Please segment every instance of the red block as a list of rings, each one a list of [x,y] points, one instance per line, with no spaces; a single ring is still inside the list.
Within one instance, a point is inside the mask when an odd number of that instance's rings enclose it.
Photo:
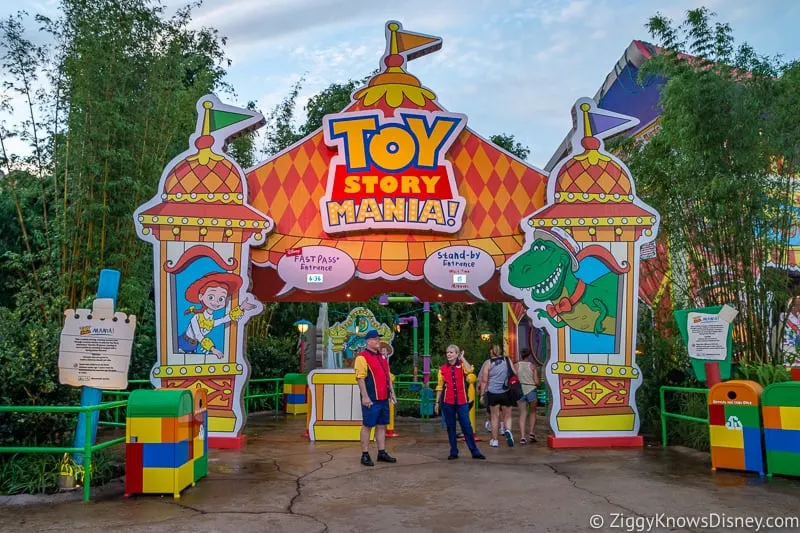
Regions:
[[[726,424],[725,409],[725,404],[713,404],[709,406],[709,424],[716,426],[723,426]]]
[[[643,447],[643,436],[617,437],[557,437],[549,434],[547,443],[549,448],[554,449],[585,448],[633,447],[638,448]]]
[[[126,497],[132,494],[143,493],[143,443],[126,443],[126,457],[125,462],[126,466],[125,483],[125,488],[124,492]]]

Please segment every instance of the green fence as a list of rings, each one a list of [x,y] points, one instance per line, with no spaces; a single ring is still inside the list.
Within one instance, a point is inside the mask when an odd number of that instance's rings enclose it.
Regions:
[[[667,419],[673,419],[682,420],[691,422],[702,423],[708,426],[709,422],[708,416],[705,418],[694,417],[677,413],[668,412],[666,409],[665,392],[675,392],[693,394],[703,394],[707,397],[709,389],[705,388],[694,388],[666,386],[660,386],[660,408],[662,436],[662,446],[667,447]]]
[[[90,465],[93,453],[126,441],[124,436],[116,438],[100,443],[91,444],[92,440],[92,424],[86,424],[85,446],[81,447],[51,446],[16,446],[0,447],[0,453],[83,453],[83,465]],[[103,403],[93,406],[0,406],[0,413],[59,413],[66,414],[85,413],[88,420],[94,411],[102,412],[112,410],[116,410],[127,405],[127,400],[122,400]],[[83,499],[87,502],[90,498],[91,467],[83,469]],[[104,425],[121,426],[125,425],[112,422],[104,422]]]
[[[284,378],[257,378],[249,380],[245,392],[244,400],[245,402],[245,415],[247,416],[250,411],[250,405],[252,400],[268,400],[264,404],[269,404],[272,399],[273,410],[277,412],[280,411],[283,400],[283,390]],[[256,389],[255,393],[252,389]]]

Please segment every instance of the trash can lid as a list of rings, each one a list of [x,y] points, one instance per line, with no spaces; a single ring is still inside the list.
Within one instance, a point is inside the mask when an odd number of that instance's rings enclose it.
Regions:
[[[787,382],[774,383],[767,386],[764,390],[762,397],[762,404],[766,406],[800,407],[800,382],[796,381]]]
[[[192,393],[185,389],[157,389],[153,390],[139,389],[131,392],[128,402],[127,411],[127,417],[175,418],[193,413],[194,402]]]
[[[307,384],[307,375],[299,373],[289,373],[284,376],[284,383],[286,384],[299,385],[303,385]]]
[[[713,386],[710,390],[708,396],[708,404],[711,405],[715,404],[752,405],[756,406],[760,405],[760,400],[763,389],[761,385],[756,382],[748,380],[731,380],[719,383]]]

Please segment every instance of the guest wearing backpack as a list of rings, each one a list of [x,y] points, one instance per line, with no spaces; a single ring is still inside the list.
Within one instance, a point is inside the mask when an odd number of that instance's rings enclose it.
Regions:
[[[450,449],[448,460],[454,460],[458,458],[459,453],[457,445],[456,422],[457,418],[465,438],[466,443],[474,459],[485,459],[484,455],[478,449],[469,417],[469,401],[467,395],[467,385],[466,376],[473,371],[473,367],[465,360],[463,352],[455,345],[449,345],[446,351],[447,363],[441,366],[438,375],[434,408],[436,414],[439,415],[439,407],[441,403],[448,434]]]
[[[485,361],[480,372],[479,392],[489,406],[491,413],[491,426],[492,438],[489,443],[490,447],[498,448],[498,427],[502,418],[504,428],[502,432],[505,437],[509,447],[514,447],[513,435],[510,429],[512,425],[512,406],[516,404],[516,399],[512,397],[508,382],[512,376],[516,377],[516,373],[509,359],[502,355],[502,349],[496,344],[491,351],[489,360]]]

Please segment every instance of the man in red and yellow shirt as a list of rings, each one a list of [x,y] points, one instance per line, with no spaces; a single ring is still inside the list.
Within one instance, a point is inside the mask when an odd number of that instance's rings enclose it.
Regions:
[[[369,454],[369,445],[371,429],[375,427],[375,436],[378,448],[377,461],[395,463],[396,459],[390,456],[385,449],[386,428],[390,420],[389,402],[396,403],[396,399],[390,375],[388,359],[385,355],[379,352],[381,342],[378,332],[374,330],[369,330],[366,335],[366,349],[357,356],[354,363],[354,367],[362,401],[362,425],[360,437],[362,451],[361,464],[367,466],[374,466]]]
[[[466,376],[475,369],[465,360],[463,351],[454,345],[450,345],[446,351],[447,363],[441,366],[436,389],[435,412],[438,416],[440,401],[444,395],[442,406],[450,444],[450,453],[448,460],[458,459],[458,451],[456,433],[456,418],[458,418],[467,445],[474,459],[485,459],[484,455],[478,450],[469,417],[469,402],[467,394],[467,383]]]

